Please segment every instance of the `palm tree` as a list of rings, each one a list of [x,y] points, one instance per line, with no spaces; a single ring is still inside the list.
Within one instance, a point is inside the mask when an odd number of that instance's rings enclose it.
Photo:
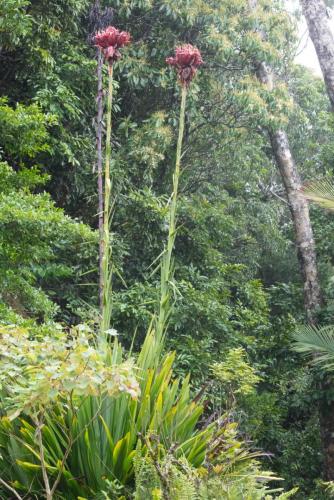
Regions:
[[[294,340],[295,342],[293,348],[298,352],[310,357],[312,364],[317,365],[326,371],[334,371],[334,326],[330,325],[328,326],[318,327],[311,325],[306,325],[298,328],[294,335]]]
[[[302,192],[305,198],[316,203],[323,208],[334,211],[334,185],[331,180],[324,178],[307,184],[302,188]]]
[[[312,325],[306,325],[298,328],[294,335],[294,350],[310,357],[312,363],[320,366],[327,371],[334,371],[334,326],[327,326],[319,327]],[[334,185],[331,180],[325,178],[308,183],[302,188],[302,192],[305,198],[328,210],[334,211]]]

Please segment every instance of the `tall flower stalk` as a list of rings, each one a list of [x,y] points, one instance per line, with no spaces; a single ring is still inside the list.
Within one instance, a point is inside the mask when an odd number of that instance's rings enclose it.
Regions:
[[[174,66],[177,69],[179,81],[181,85],[181,99],[178,136],[176,153],[175,168],[173,176],[173,190],[169,210],[169,229],[167,243],[162,257],[161,268],[160,297],[159,308],[156,323],[156,334],[158,343],[164,339],[167,324],[171,311],[171,305],[170,300],[172,291],[173,267],[172,255],[177,231],[177,206],[179,183],[181,172],[181,165],[182,147],[184,132],[186,102],[187,92],[191,82],[196,73],[198,68],[203,62],[199,50],[191,45],[187,44],[176,48],[174,57],[170,57],[166,59],[167,64]]]
[[[103,221],[103,251],[101,271],[102,275],[101,282],[103,282],[102,295],[101,322],[101,332],[105,332],[110,327],[111,313],[112,272],[112,246],[110,243],[110,210],[111,188],[110,166],[111,152],[112,109],[113,72],[113,66],[109,62],[108,69],[108,86],[107,109],[106,151],[105,160],[104,185],[104,198]]]
[[[104,285],[103,278],[103,257],[104,253],[103,228],[103,212],[104,208],[103,193],[103,169],[102,146],[103,124],[103,54],[98,50],[97,65],[97,78],[98,82],[97,101],[97,129],[96,133],[97,145],[97,168],[98,200],[98,217],[99,239],[99,302],[100,312],[102,315],[103,305],[103,289]]]
[[[100,311],[102,314],[103,294],[103,280],[102,263],[104,251],[103,244],[103,206],[104,202],[103,181],[104,170],[103,167],[103,154],[102,150],[103,136],[103,112],[104,108],[103,95],[103,74],[104,56],[99,46],[97,49],[97,92],[96,103],[97,107],[96,126],[96,146],[97,154],[96,158],[97,176],[98,200],[98,218],[99,240],[99,305]],[[90,43],[94,42],[96,33],[109,25],[113,18],[114,13],[112,8],[108,7],[101,9],[101,4],[100,0],[95,0],[89,14],[89,24],[91,29],[91,33],[88,38]],[[95,166],[92,172],[95,173]]]
[[[112,246],[110,238],[110,229],[111,197],[112,186],[110,169],[111,151],[112,113],[113,79],[113,64],[121,57],[120,49],[131,41],[129,33],[119,30],[111,26],[97,33],[94,38],[94,43],[100,50],[105,60],[108,64],[108,82],[107,113],[106,120],[107,124],[105,158],[104,181],[103,218],[103,231],[100,232],[100,277],[99,281],[100,285],[100,298],[101,296],[100,309],[101,314],[100,323],[101,338],[103,339],[106,331],[110,327],[112,304],[111,306],[112,283]]]

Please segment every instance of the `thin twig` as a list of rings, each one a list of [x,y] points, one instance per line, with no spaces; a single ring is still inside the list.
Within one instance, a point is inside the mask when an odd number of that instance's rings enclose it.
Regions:
[[[73,445],[73,441],[72,436],[70,436],[67,448],[63,456],[58,473],[53,485],[51,489],[51,499],[55,492],[58,485],[61,479],[62,474],[64,469],[65,463],[72,449]]]
[[[16,498],[20,500],[23,500],[23,497],[20,496],[14,488],[13,488],[7,483],[2,479],[0,477],[0,484],[1,484],[12,493],[13,493]]]
[[[40,457],[42,473],[44,483],[45,487],[46,497],[47,500],[52,500],[52,496],[49,479],[47,471],[44,452],[44,448],[41,429],[42,427],[42,422],[38,419],[36,418],[35,422],[36,428],[37,441],[38,441]]]

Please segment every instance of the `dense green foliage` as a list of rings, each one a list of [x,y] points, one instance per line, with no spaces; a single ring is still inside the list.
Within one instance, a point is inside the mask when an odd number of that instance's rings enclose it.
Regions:
[[[323,460],[320,441],[318,372],[308,366],[291,347],[296,324],[304,322],[302,283],[295,251],[293,225],[265,129],[285,126],[303,179],[332,175],[334,130],[323,82],[304,68],[292,64],[296,45],[296,21],[288,16],[279,1],[262,0],[256,15],[250,15],[245,1],[105,0],[101,6],[114,8],[114,24],[131,32],[133,41],[115,66],[112,149],[113,209],[112,238],[114,266],[112,325],[123,346],[113,351],[116,358],[130,348],[138,361],[142,394],[138,401],[125,394],[110,400],[98,422],[93,418],[101,402],[88,398],[75,415],[55,407],[43,430],[51,472],[56,475],[66,447],[66,438],[79,432],[60,484],[75,497],[101,493],[100,498],[118,498],[131,492],[135,476],[139,485],[135,498],[161,498],[161,491],[189,479],[183,487],[198,490],[203,498],[211,498],[226,487],[226,498],[263,498],[266,487],[256,480],[264,467],[285,480],[283,488],[300,488],[295,498],[328,498],[321,485]],[[96,95],[96,52],[89,42],[92,28],[89,0],[0,0],[0,84],[0,322],[5,325],[19,324],[40,331],[36,324],[59,321],[66,329],[85,321],[94,329],[98,319],[97,257],[98,251],[95,135]],[[172,288],[175,305],[169,320],[165,357],[154,359],[156,347],[150,328],[160,291],[160,272],[154,272],[168,234],[168,214],[176,147],[180,92],[173,72],[164,62],[178,42],[190,42],[200,47],[205,63],[188,92]],[[41,484],[35,428],[24,419],[10,423],[4,420],[0,440],[0,456],[7,460],[5,481],[17,481],[26,492],[32,480],[35,494]],[[320,316],[324,323],[331,322],[333,307],[333,217],[315,207],[312,214],[325,301]],[[254,60],[268,60],[281,79],[273,94],[268,92],[255,78]],[[225,441],[213,469],[207,462],[199,469],[215,431]],[[246,463],[237,463],[247,480],[238,485],[229,482],[235,471],[231,454],[239,455],[239,447],[246,452]],[[222,415],[238,424],[238,433],[226,423],[219,429],[204,426]],[[255,463],[251,448],[266,452]],[[268,34],[264,43],[255,31],[259,26]],[[141,458],[138,450],[152,446],[152,453]],[[200,393],[206,404],[191,399]],[[167,483],[163,483],[159,470],[166,471]],[[150,362],[143,356],[147,349],[153,357]],[[110,405],[120,421],[112,420]],[[148,469],[151,480],[145,483]]]

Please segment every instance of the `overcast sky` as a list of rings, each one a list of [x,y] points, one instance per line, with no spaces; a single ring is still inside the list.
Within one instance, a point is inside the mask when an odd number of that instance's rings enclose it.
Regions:
[[[299,26],[299,32],[300,44],[297,57],[295,61],[312,69],[317,75],[322,76],[316,53],[313,45],[308,34],[307,26],[305,20],[302,15]],[[292,12],[299,8],[299,4],[298,0],[286,0],[286,5],[288,9]],[[333,30],[334,32],[334,14],[330,21]]]

